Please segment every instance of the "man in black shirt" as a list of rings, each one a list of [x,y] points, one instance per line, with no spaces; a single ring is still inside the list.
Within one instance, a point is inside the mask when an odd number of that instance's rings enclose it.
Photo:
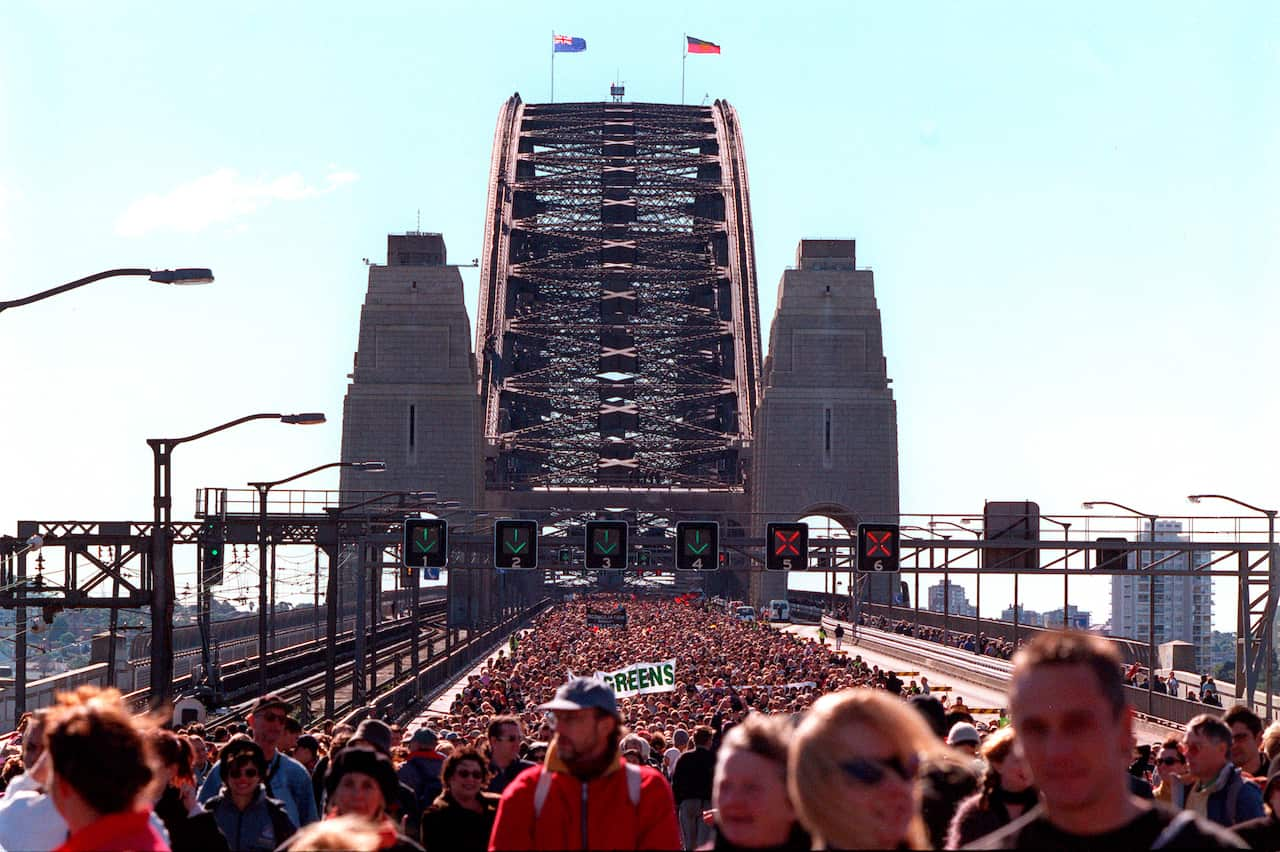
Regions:
[[[1187,811],[1176,813],[1129,795],[1127,770],[1133,749],[1132,708],[1126,704],[1119,656],[1103,639],[1081,631],[1042,633],[1017,654],[1009,701],[1019,742],[1041,794],[1041,804],[1008,826],[972,844],[970,848],[1084,850],[1209,849],[1244,848],[1239,838]]]
[[[710,809],[715,765],[715,756],[711,750],[714,731],[711,727],[698,726],[693,733],[694,748],[680,755],[675,763],[671,781],[684,848],[690,850],[698,848],[710,839],[711,831],[702,818],[703,812]]]

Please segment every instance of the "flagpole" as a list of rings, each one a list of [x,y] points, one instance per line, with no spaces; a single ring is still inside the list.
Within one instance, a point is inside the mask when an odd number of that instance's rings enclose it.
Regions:
[[[687,34],[684,34],[682,41],[682,69],[681,92],[681,105],[685,104],[685,71],[687,63]]]
[[[555,32],[553,28],[552,36],[553,34],[553,50],[551,58],[551,73],[550,96],[550,102],[554,104],[554,70],[555,48]]]

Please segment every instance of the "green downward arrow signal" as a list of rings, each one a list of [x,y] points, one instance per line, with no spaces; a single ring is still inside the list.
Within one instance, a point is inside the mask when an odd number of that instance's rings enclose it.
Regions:
[[[423,553],[430,553],[435,549],[436,543],[436,538],[428,533],[423,535],[422,540],[415,540],[414,544],[417,551]]]
[[[608,543],[610,532],[606,530],[602,532],[603,539],[598,539],[595,543],[598,552],[605,554],[611,553],[617,548],[617,543]]]
[[[706,551],[709,547],[709,543],[701,543],[701,531],[694,531],[694,543],[690,543],[686,540],[686,545],[691,553],[696,555],[700,555]]]
[[[528,542],[519,542],[520,534],[519,530],[514,530],[512,540],[506,542],[506,546],[509,551],[514,554],[520,554],[526,547]]]

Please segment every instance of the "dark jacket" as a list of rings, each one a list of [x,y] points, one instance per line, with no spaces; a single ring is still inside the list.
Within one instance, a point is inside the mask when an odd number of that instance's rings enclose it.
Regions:
[[[676,804],[686,800],[711,800],[715,763],[715,756],[708,748],[697,747],[681,755],[676,761],[672,776],[672,790]]]
[[[444,756],[433,750],[419,750],[413,752],[400,768],[398,774],[400,781],[414,790],[420,810],[424,810],[431,806],[444,789],[441,774]]]
[[[1232,831],[1242,838],[1252,849],[1261,852],[1275,852],[1280,849],[1280,820],[1273,814],[1244,822],[1232,827]]]
[[[213,815],[206,810],[190,815],[177,788],[168,786],[154,807],[154,812],[164,824],[169,834],[171,848],[199,852],[229,852],[229,845]]]
[[[478,812],[462,807],[446,791],[422,816],[421,842],[426,852],[483,852],[487,849],[500,798],[497,794],[480,792],[480,800],[483,810]]]
[[[948,755],[929,760],[922,769],[920,779],[922,815],[929,835],[931,848],[943,849],[951,822],[960,803],[979,789],[979,779],[971,761],[964,761]]]
[[[536,765],[534,762],[517,758],[503,770],[499,770],[496,765],[491,763],[489,768],[494,773],[487,788],[488,793],[500,794],[511,781],[522,771]]]
[[[1261,790],[1256,783],[1246,778],[1239,768],[1228,762],[1223,768],[1216,783],[1221,783],[1220,789],[1208,796],[1206,812],[1209,820],[1224,827],[1256,819],[1265,815]],[[1185,807],[1189,791],[1188,787],[1180,785],[1172,791],[1171,803],[1176,809]]]
[[[236,807],[229,796],[217,795],[204,803],[205,810],[213,815],[232,852],[258,852],[262,850],[272,850],[287,840],[297,831],[282,802],[266,797],[264,786],[260,785],[255,798],[242,812]]]
[[[946,843],[947,849],[958,849],[1003,827],[1011,822],[1012,818],[1000,792],[996,791],[988,799],[987,806],[982,808],[982,794],[978,793],[966,799],[960,803],[951,822]]]

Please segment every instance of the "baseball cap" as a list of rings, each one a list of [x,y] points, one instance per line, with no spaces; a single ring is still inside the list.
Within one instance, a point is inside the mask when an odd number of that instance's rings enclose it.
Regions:
[[[433,747],[439,742],[439,737],[435,731],[427,727],[420,727],[415,731],[410,740],[410,744],[421,744],[429,747]]]
[[[251,712],[258,712],[273,707],[278,707],[283,709],[287,712],[292,710],[293,705],[278,694],[267,694],[257,699],[252,705]]]
[[[974,725],[966,722],[957,722],[951,728],[947,738],[948,745],[955,745],[966,743],[979,744],[981,739],[977,730]]]
[[[574,677],[557,689],[553,700],[540,705],[535,709],[542,710],[568,710],[599,709],[616,717],[620,716],[614,691],[601,680],[585,677]]]

